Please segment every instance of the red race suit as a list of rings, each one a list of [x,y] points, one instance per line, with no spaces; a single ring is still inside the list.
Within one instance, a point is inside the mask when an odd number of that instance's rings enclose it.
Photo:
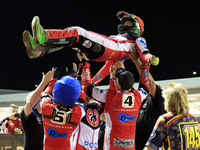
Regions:
[[[100,126],[100,115],[103,111],[102,106],[100,103],[96,102],[92,102],[92,104],[87,104],[85,108],[86,115],[82,118],[80,123],[79,126],[78,131],[78,138],[76,146],[76,150],[99,150],[98,145],[98,137]]]
[[[80,104],[84,105],[86,115],[82,118],[78,128],[77,131],[78,135],[77,136],[76,150],[99,150],[98,145],[98,135],[100,128],[100,114],[103,113],[103,105],[100,103],[96,101],[93,101],[88,104],[85,101],[87,100],[84,100],[84,102],[79,101],[80,103]],[[82,79],[81,82],[82,87],[87,86],[88,82],[90,85],[91,81],[90,64],[86,62],[85,63],[85,64],[82,71],[81,78]],[[84,87],[78,100],[83,99],[84,93]]]
[[[57,103],[53,102],[53,98],[48,96],[43,98],[42,97],[42,102],[41,104],[42,108],[43,122],[45,135],[44,140],[44,149],[47,150],[60,150],[67,149],[69,150],[74,149],[74,131],[77,127],[77,126],[80,122],[81,119],[84,115],[85,114],[83,109],[80,105],[76,105],[70,108],[65,106],[62,106]],[[69,118],[69,114],[70,112],[71,116],[70,122],[67,121],[68,116]]]
[[[129,57],[129,52],[132,48],[136,46],[137,51],[141,60],[146,61],[143,58],[143,52],[147,53],[149,52],[145,39],[142,37],[134,37],[136,38],[131,37],[128,33],[109,36],[109,37],[90,31],[89,31],[77,26],[73,26],[75,27],[70,27],[63,30],[53,30],[49,29],[45,30],[47,40],[51,45],[52,43],[52,47],[45,51],[48,53],[54,52],[64,48],[66,46],[70,46],[77,51],[85,53],[89,59],[99,62],[111,60],[113,61],[117,61],[130,58]]]
[[[149,66],[143,66],[138,90],[133,89],[130,91],[125,91],[127,90],[121,91],[117,90],[116,87],[115,80],[111,79],[110,82],[109,89],[105,90],[100,89],[92,85],[91,85],[87,87],[86,88],[87,95],[100,102],[105,103],[105,107],[104,109],[106,120],[106,124],[104,140],[104,149],[107,150],[135,150],[135,141],[136,121],[137,117],[141,104],[142,100],[144,100],[150,92],[148,75],[149,73]]]

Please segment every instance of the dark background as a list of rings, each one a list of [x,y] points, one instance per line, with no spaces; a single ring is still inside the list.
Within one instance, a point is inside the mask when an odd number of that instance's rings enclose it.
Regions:
[[[117,34],[117,27],[120,22],[115,15],[120,9],[135,14],[143,19],[145,26],[145,30],[142,36],[146,39],[148,47],[152,54],[157,55],[160,59],[160,65],[155,67],[153,65],[150,70],[155,80],[160,80],[182,78],[200,76],[200,69],[199,56],[200,58],[199,37],[200,16],[198,4],[191,1],[187,1],[179,3],[175,1],[174,2],[166,1],[149,2],[137,1],[124,1],[118,2],[106,1],[54,1],[50,2],[40,1],[39,3],[35,1],[27,1],[27,3],[17,2],[13,5],[10,0],[0,5],[0,14],[1,24],[0,33],[1,37],[0,58],[0,65],[1,69],[0,78],[0,88],[9,89],[31,90],[35,89],[35,85],[40,83],[42,76],[42,72],[46,72],[56,65],[61,71],[61,75],[65,75],[65,66],[72,67],[72,62],[78,62],[75,51],[70,48],[66,48],[61,51],[47,55],[41,58],[35,59],[29,59],[22,41],[22,32],[26,29],[31,31],[31,24],[32,18],[36,15],[40,17],[42,26],[47,29],[63,29],[70,26],[80,26],[88,30],[109,36]],[[137,81],[140,79],[133,63],[130,60],[125,62],[126,68],[134,73]],[[99,70],[104,63],[91,62],[92,77]],[[107,78],[100,84],[108,84],[108,78]],[[197,75],[193,75],[193,71],[197,71]]]

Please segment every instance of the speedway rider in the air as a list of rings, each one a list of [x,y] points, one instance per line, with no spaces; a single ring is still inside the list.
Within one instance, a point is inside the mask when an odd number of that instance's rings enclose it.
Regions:
[[[158,65],[159,61],[159,58],[151,55],[147,47],[145,39],[141,36],[144,30],[144,24],[141,18],[133,14],[128,13],[123,11],[119,11],[116,16],[120,19],[121,23],[118,27],[118,35],[114,35],[107,37],[107,36],[95,33],[76,26],[71,27],[61,30],[44,29],[40,24],[40,20],[37,16],[33,18],[32,23],[32,29],[33,37],[26,29],[23,34],[23,42],[26,47],[29,58],[35,58],[43,56],[45,54],[54,52],[62,49],[67,46],[69,46],[81,53],[86,55],[86,57],[94,61],[102,62],[103,61],[117,61],[129,58],[129,54],[130,50],[136,47],[137,51],[142,62],[154,65]]]

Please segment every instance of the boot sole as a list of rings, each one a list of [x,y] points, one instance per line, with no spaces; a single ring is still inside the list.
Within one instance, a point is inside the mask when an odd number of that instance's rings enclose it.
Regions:
[[[30,35],[29,31],[25,30],[23,33],[23,42],[26,48],[27,53],[29,58],[32,58],[30,59],[34,58],[33,56],[32,49],[33,51],[32,46],[32,44],[31,46],[29,35]]]
[[[32,46],[30,41],[31,41],[30,37],[31,35],[29,31],[25,30],[23,33],[23,41],[26,48],[27,53],[29,57],[29,58],[34,59],[32,58],[37,58],[43,55],[43,46],[39,44],[37,44],[37,45],[34,49]]]

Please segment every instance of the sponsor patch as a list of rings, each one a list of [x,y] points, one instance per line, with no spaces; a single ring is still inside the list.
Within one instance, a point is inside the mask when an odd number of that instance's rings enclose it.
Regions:
[[[102,76],[100,72],[95,78],[97,80],[99,80],[101,77]]]
[[[86,118],[88,122],[91,126],[96,127],[99,125],[99,114],[97,110],[95,109],[91,109],[90,107],[87,111],[87,115]]]
[[[82,45],[87,48],[90,48],[92,46],[92,42],[89,40],[85,40]]]
[[[120,115],[119,113],[118,120],[123,123],[124,123],[128,121],[134,121],[135,120],[135,116],[129,116],[125,113],[121,113]]]
[[[53,128],[49,128],[48,131],[48,135],[53,138],[60,137],[67,137],[67,133],[61,133],[57,132],[57,130]]]
[[[114,147],[117,146],[117,147],[128,148],[134,147],[135,139],[114,139]]]

